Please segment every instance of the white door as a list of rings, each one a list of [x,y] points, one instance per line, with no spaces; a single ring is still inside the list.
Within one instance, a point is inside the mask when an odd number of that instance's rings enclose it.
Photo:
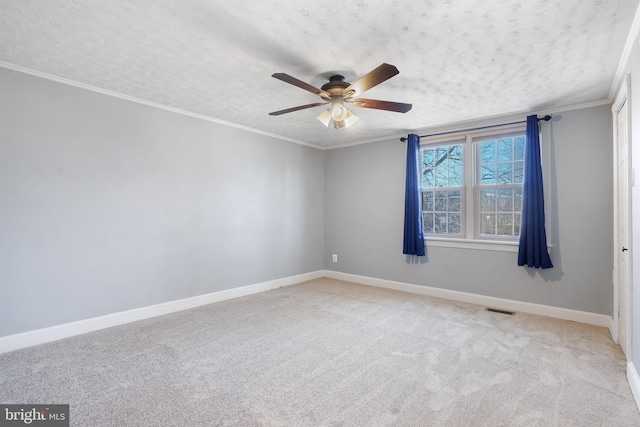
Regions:
[[[629,145],[627,103],[625,100],[617,115],[616,130],[617,134],[618,184],[618,249],[618,331],[619,337],[618,341],[623,351],[627,356],[628,334],[628,320],[629,282],[630,272],[629,265],[630,241],[629,234],[630,230],[629,223],[629,204],[630,200],[629,191],[630,187],[629,178]]]

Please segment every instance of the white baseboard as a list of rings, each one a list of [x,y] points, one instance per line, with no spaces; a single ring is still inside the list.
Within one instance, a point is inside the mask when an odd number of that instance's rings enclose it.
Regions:
[[[634,398],[640,412],[640,377],[632,361],[627,361],[627,378]]]
[[[8,336],[0,337],[0,354],[19,349],[62,339],[115,326],[231,299],[253,294],[318,278],[325,277],[373,286],[397,290],[446,299],[493,307],[500,309],[533,314],[585,323],[612,329],[613,320],[610,316],[555,307],[485,296],[463,292],[406,283],[350,274],[329,270],[320,270],[312,272],[226,290],[125,311]]]
[[[611,317],[606,315],[556,307],[499,298],[439,288],[418,285],[339,272],[325,269],[324,275],[327,277],[367,285],[397,290],[429,296],[458,301],[491,307],[499,309],[532,314],[606,327],[611,331],[613,323]]]
[[[159,304],[110,314],[97,317],[7,336],[0,337],[0,354],[15,350],[95,331],[136,321],[172,313],[200,306],[253,294],[318,278],[324,277],[324,270],[302,274],[260,283],[239,287]]]

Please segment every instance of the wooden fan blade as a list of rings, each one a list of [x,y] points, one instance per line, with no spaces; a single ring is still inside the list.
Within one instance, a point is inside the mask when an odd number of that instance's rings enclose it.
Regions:
[[[351,101],[346,101],[352,103],[355,107],[365,108],[385,110],[389,111],[405,113],[411,110],[413,104],[401,103],[388,101],[376,100],[359,98]]]
[[[276,116],[292,112],[301,110],[315,107],[328,104],[327,102],[318,102],[320,103],[316,103],[299,106],[286,109],[273,112],[269,113],[269,115],[274,116]]]
[[[327,92],[300,80],[285,73],[273,73],[272,77],[293,85],[308,91],[322,97],[323,98],[328,99],[332,96]]]
[[[395,66],[385,63],[384,63],[379,66],[346,88],[344,92],[346,98],[355,97],[396,75],[400,73]]]

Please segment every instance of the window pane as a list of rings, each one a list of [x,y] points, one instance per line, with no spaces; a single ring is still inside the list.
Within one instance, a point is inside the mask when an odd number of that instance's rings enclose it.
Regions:
[[[463,158],[464,148],[462,144],[454,144],[456,145],[441,146],[430,148],[426,148],[422,150],[422,184],[423,188],[446,187],[455,187],[464,185],[464,169]]]
[[[434,210],[437,211],[446,211],[447,209],[447,193],[445,192],[437,191],[439,192],[435,192],[435,199]]]
[[[523,161],[518,161],[514,162],[514,183],[521,184],[523,183],[524,171],[524,166]]]
[[[490,185],[496,183],[496,164],[489,164],[487,165],[482,165],[481,170],[481,177],[480,181],[481,185]]]
[[[436,167],[441,166],[448,166],[448,154],[450,147],[446,146],[447,147],[443,146],[444,147],[440,147],[436,148],[435,160],[436,164],[435,165]]]
[[[433,198],[434,198],[433,191],[426,191],[422,193],[422,210],[425,211],[432,211],[433,209],[433,203],[434,205]]]
[[[481,163],[496,163],[496,150],[494,141],[488,141],[490,142],[485,142],[481,144]]]
[[[451,148],[449,156],[450,161],[450,165],[459,166],[463,165],[462,164],[463,156],[463,152],[462,145],[456,145]]]
[[[426,233],[433,233],[433,213],[429,212],[423,212],[423,231]]]
[[[494,235],[496,234],[495,230],[495,226],[496,214],[483,214],[481,217],[481,234],[488,235]]]
[[[513,164],[510,162],[501,162],[503,163],[498,163],[497,168],[497,178],[498,184],[509,184],[513,183],[513,175],[512,168]]]
[[[500,188],[496,189],[485,189],[480,191],[480,212],[479,216],[480,228],[480,234],[490,236],[510,236],[517,237],[519,233],[520,210],[522,202],[522,188]]]
[[[513,212],[513,189],[500,189],[498,191],[497,210],[503,212]]]
[[[425,187],[435,187],[434,166],[434,159],[435,155],[433,149],[423,149],[422,152],[422,178],[423,180],[422,185]]]
[[[432,149],[424,149],[422,158],[423,162],[423,169],[433,168],[434,166],[434,150]]]
[[[423,173],[423,181],[422,186],[431,188],[435,186],[435,180],[433,172],[434,171],[430,169],[428,170],[424,170]]]
[[[461,166],[451,166],[449,169],[449,186],[463,186],[463,167]]]
[[[496,209],[496,197],[495,190],[483,190],[479,193],[481,193],[481,211],[486,212],[494,212]]]
[[[458,213],[453,213],[449,215],[449,234],[460,234],[461,232],[461,215]]]
[[[519,188],[514,190],[514,211],[517,212],[521,212],[522,210],[522,188]]]
[[[444,213],[436,213],[434,217],[434,233],[441,234],[446,234],[447,232],[447,216],[446,212]]]
[[[498,161],[509,161],[513,159],[513,141],[512,137],[507,139],[503,139],[498,141]]]
[[[517,160],[523,160],[524,156],[525,142],[525,138],[523,137],[516,137],[514,140],[514,159]]]
[[[498,213],[497,216],[497,235],[509,236],[513,234],[513,214],[509,213]]]
[[[451,191],[448,195],[448,211],[451,212],[461,212],[461,192],[459,191]]]
[[[435,170],[435,186],[438,187],[443,187],[448,186],[448,168],[440,166],[438,166]]]

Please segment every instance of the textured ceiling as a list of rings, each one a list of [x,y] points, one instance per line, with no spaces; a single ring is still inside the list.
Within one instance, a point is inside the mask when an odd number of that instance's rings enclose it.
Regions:
[[[608,97],[639,0],[425,0],[417,1],[361,0],[232,0],[0,0],[0,63],[12,65],[285,137],[296,141],[328,147],[378,139],[438,125],[522,111],[534,111],[603,100]],[[319,97],[271,77],[274,72],[284,72],[319,87],[336,71],[352,82],[384,62],[395,65],[401,73],[367,92],[364,97],[411,103],[414,108],[406,114],[354,108],[361,120],[347,129],[326,128],[315,119],[322,107],[272,117],[268,112],[320,101]]]

